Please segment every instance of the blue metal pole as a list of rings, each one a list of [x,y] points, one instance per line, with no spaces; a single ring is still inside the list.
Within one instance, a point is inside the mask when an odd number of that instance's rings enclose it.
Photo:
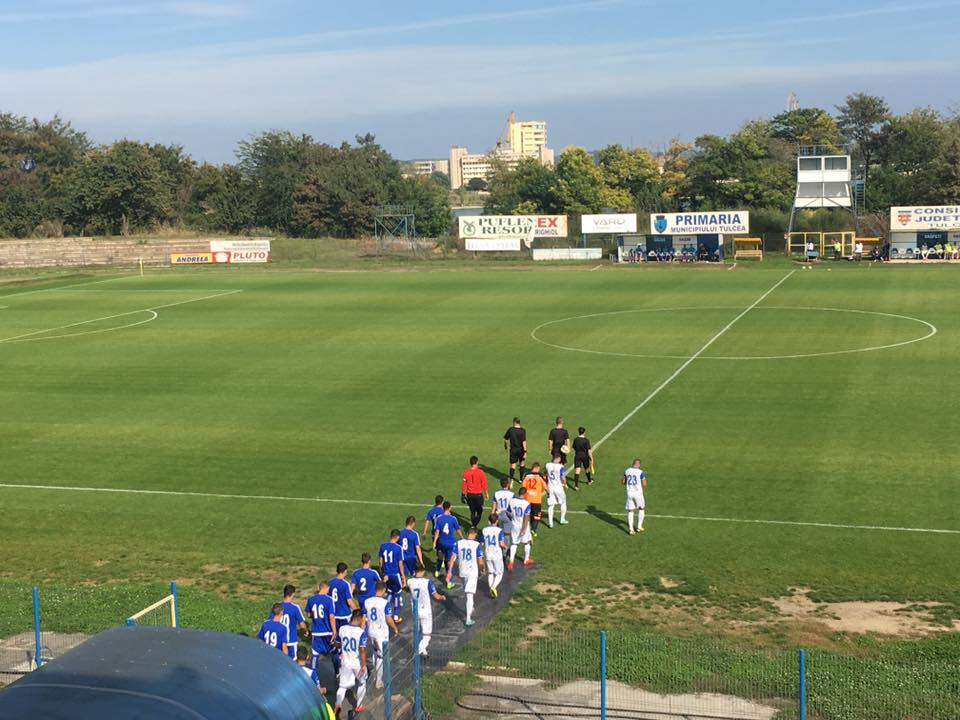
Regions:
[[[419,651],[420,639],[419,606],[418,598],[412,598],[413,614],[413,641],[414,663],[414,720],[422,720],[422,713],[421,680],[421,659]]]
[[[806,693],[806,654],[804,649],[800,647],[799,652],[799,720],[806,720]]]
[[[173,597],[173,627],[177,628],[180,626],[179,619],[178,597],[176,581],[174,579],[171,583],[171,594]]]
[[[33,602],[34,627],[35,643],[35,664],[37,668],[42,667],[41,646],[41,633],[40,616],[39,593],[38,587],[34,586],[32,590]]]
[[[384,657],[383,661],[384,683],[384,720],[392,720],[393,715],[392,702],[392,680],[391,657],[391,642],[385,641],[383,647]]]
[[[607,703],[606,692],[606,677],[607,673],[606,662],[606,636],[605,631],[600,630],[600,716],[601,720],[606,720],[606,707]]]

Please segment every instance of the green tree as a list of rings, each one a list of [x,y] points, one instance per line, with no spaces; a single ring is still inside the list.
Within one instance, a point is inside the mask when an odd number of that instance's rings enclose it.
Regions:
[[[449,191],[427,178],[421,177],[404,177],[396,189],[390,203],[409,207],[415,215],[416,232],[418,236],[431,237],[441,237],[449,234],[452,222]]]
[[[562,151],[557,162],[554,182],[550,191],[556,206],[560,211],[574,214],[597,213],[604,207],[605,186],[602,173],[590,153],[581,148],[569,147]]]
[[[474,192],[485,191],[488,189],[488,185],[487,181],[479,177],[473,177],[466,185],[466,190]]]
[[[662,210],[681,209],[688,204],[690,194],[687,176],[687,170],[693,154],[693,145],[681,141],[675,138],[664,154],[663,172],[661,178],[663,203]]]
[[[244,176],[238,167],[230,165],[217,169],[219,177],[214,180],[208,191],[204,193],[200,205],[210,228],[235,233],[252,228],[256,223],[256,204],[254,187]],[[209,171],[203,171],[206,178]]]
[[[824,146],[829,152],[838,152],[842,144],[842,136],[836,120],[825,110],[818,108],[803,108],[798,110],[783,112],[770,120],[770,133],[771,137],[782,140],[792,145],[815,145]]]
[[[661,189],[659,168],[651,153],[645,149],[639,148],[628,150],[620,145],[614,144],[601,149],[598,155],[598,162],[606,188],[605,197],[605,205],[622,211],[627,211],[639,208],[657,207]]]
[[[126,233],[132,230],[147,230],[162,222],[170,221],[173,202],[173,186],[160,161],[150,145],[124,140],[88,153],[64,180],[63,215],[70,225],[83,232]]]
[[[295,192],[291,226],[296,233],[311,236],[354,237],[371,234],[375,209],[401,194],[402,177],[399,164],[376,143],[374,135],[357,136],[357,147],[345,143],[338,149],[324,155],[323,160],[315,165],[304,182]]]
[[[551,191],[554,181],[554,171],[532,158],[523,158],[512,168],[502,161],[494,158],[494,169],[488,184],[489,193],[485,201],[485,211],[492,214],[526,214],[549,213],[554,211],[554,200]]]
[[[280,232],[291,232],[293,224],[294,195],[305,180],[312,167],[326,155],[324,146],[318,146],[309,135],[295,135],[287,131],[273,130],[252,137],[239,143],[237,155],[241,172],[252,188],[255,207],[255,224]]]
[[[835,106],[838,112],[837,124],[845,141],[852,146],[854,163],[864,168],[864,180],[868,178],[870,169],[873,164],[882,126],[891,118],[890,109],[883,98],[862,93],[849,94],[843,104]]]

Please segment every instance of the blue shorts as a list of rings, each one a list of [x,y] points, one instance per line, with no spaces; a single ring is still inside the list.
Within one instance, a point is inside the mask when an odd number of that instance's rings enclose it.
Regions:
[[[402,589],[400,574],[396,575],[386,575],[385,580],[388,590],[392,593],[400,593]]]
[[[411,558],[403,560],[403,564],[406,577],[409,578],[413,576],[417,562],[416,556]]]
[[[437,549],[444,559],[449,563],[450,559],[457,554],[456,546],[448,546],[438,545]]]
[[[323,636],[317,635],[312,635],[312,645],[313,653],[317,655],[327,655],[331,653],[332,649],[332,635],[327,635]]]

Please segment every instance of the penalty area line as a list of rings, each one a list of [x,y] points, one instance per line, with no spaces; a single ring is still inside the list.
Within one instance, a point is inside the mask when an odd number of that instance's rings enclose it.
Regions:
[[[427,503],[411,503],[384,501],[272,495],[253,495],[229,493],[214,493],[194,491],[160,490],[102,487],[66,486],[0,483],[0,489],[26,490],[56,492],[79,492],[112,494],[254,501],[286,501],[390,507],[424,508]],[[936,528],[922,528],[817,522],[681,515],[647,513],[646,517],[655,519],[702,522],[807,527],[828,529],[876,531],[926,534],[960,535],[960,530]],[[585,510],[569,510],[567,514],[590,515],[595,513]],[[461,510],[467,506],[460,505]]]

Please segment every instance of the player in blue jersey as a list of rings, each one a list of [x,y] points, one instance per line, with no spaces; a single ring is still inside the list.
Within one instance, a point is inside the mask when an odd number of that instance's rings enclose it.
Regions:
[[[391,532],[389,541],[382,543],[379,549],[379,556],[382,576],[388,590],[388,611],[397,623],[403,622],[400,614],[402,603],[402,590],[405,585],[405,577],[403,567],[403,550],[399,543],[400,531],[394,528]]]
[[[264,643],[280,650],[286,654],[287,650],[287,645],[286,641],[287,633],[287,629],[281,621],[284,613],[284,608],[282,603],[276,603],[272,606],[270,617],[262,623],[261,627],[256,637]]]
[[[312,641],[312,666],[316,667],[319,656],[332,656],[335,672],[338,664],[334,650],[334,639],[336,635],[337,623],[335,617],[335,602],[329,594],[329,584],[325,581],[321,581],[318,585],[316,593],[309,598],[305,607],[306,614],[310,619],[310,630]]]
[[[292,601],[297,588],[289,584],[283,588],[283,597],[282,604],[284,609],[281,621],[287,630],[285,641],[287,648],[286,652],[292,659],[296,659],[296,651],[298,643],[298,630],[306,631],[305,618],[299,606]]]
[[[400,536],[399,543],[403,551],[404,576],[408,579],[413,576],[415,568],[417,563],[423,564],[423,561],[420,538],[415,528],[416,524],[416,519],[413,515],[406,517],[405,527],[400,530]]]
[[[456,544],[459,539],[463,539],[463,534],[458,519],[452,514],[450,501],[444,501],[442,507],[444,512],[434,521],[433,547],[437,552],[435,577],[439,577],[442,570],[445,574],[452,565],[452,560],[456,552]],[[448,581],[448,590],[454,586]]]
[[[366,600],[374,595],[375,591],[376,585],[381,579],[380,573],[371,567],[371,563],[372,559],[370,553],[364,552],[361,557],[361,567],[356,569],[352,574],[351,578],[358,606],[363,609]]]
[[[432,540],[435,529],[435,522],[437,518],[443,514],[443,507],[444,497],[438,494],[435,498],[435,504],[427,510],[425,516],[424,529],[422,535],[425,540]]]
[[[336,568],[337,575],[328,581],[328,593],[334,601],[335,607],[335,615],[338,625],[349,623],[353,610],[358,607],[352,597],[353,591],[350,582],[345,579],[348,571],[348,565],[341,561]]]

